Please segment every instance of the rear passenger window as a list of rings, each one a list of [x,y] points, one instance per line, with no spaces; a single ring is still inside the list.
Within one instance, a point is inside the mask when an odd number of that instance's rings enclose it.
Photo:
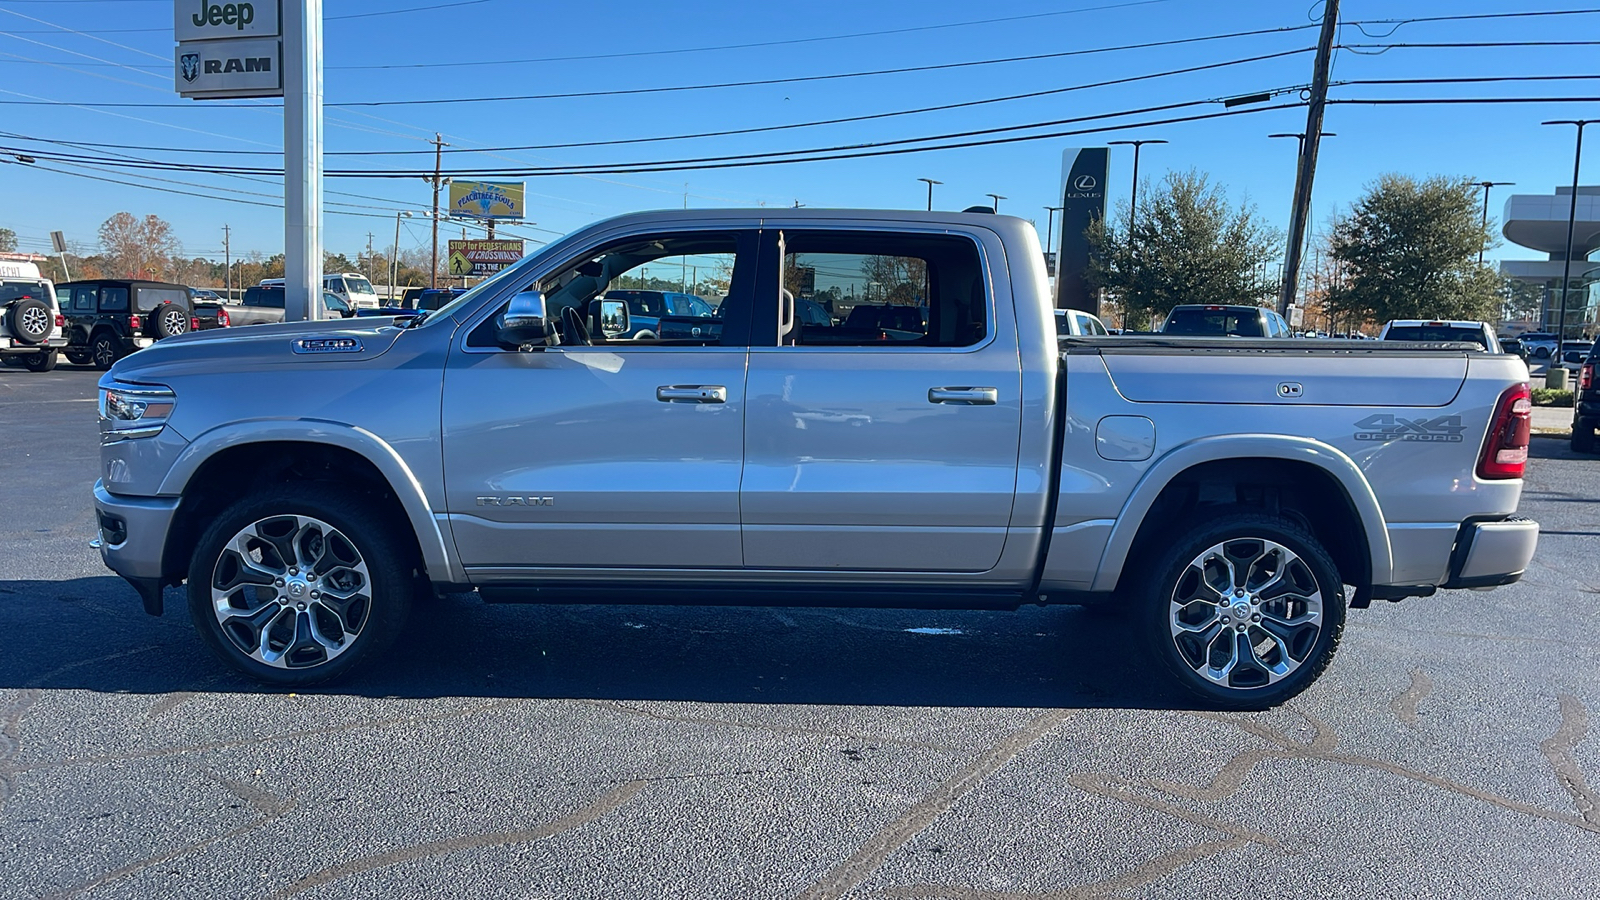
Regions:
[[[128,288],[107,286],[99,290],[100,310],[103,312],[127,312],[129,304],[129,295]]]
[[[75,312],[92,312],[96,309],[97,291],[92,287],[78,287],[73,289],[72,296],[72,307]]]
[[[945,235],[911,235],[864,232],[811,232],[786,230],[783,237],[782,290],[798,309],[812,303],[824,310],[829,324],[808,324],[815,317],[797,314],[792,328],[779,337],[782,345],[870,347],[876,349],[971,346],[984,340],[991,331],[990,303],[978,248],[970,239]]]

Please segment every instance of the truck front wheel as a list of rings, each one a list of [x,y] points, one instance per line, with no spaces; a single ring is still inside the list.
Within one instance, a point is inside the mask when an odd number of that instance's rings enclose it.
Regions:
[[[211,649],[238,670],[259,681],[286,686],[310,685],[340,677],[390,643],[402,628],[414,588],[409,561],[400,549],[408,544],[363,497],[327,484],[312,483],[277,488],[243,499],[222,513],[201,536],[189,567],[188,587],[191,618]]]
[[[1264,709],[1284,702],[1301,692],[1327,668],[1336,650],[1345,620],[1343,585],[1331,557],[1312,534],[1293,521],[1271,515],[1242,512],[1213,517],[1192,526],[1164,546],[1139,583],[1140,626],[1156,656],[1181,688],[1210,706],[1235,709]]]

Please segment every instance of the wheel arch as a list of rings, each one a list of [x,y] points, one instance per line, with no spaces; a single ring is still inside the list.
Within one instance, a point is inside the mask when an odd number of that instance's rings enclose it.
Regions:
[[[1198,505],[1263,506],[1286,509],[1303,519],[1333,556],[1345,581],[1358,587],[1384,582],[1392,568],[1392,554],[1384,516],[1369,483],[1354,462],[1335,447],[1312,439],[1286,436],[1246,435],[1203,438],[1177,447],[1148,468],[1120,512],[1100,561],[1093,589],[1102,593],[1116,589],[1127,561],[1137,547],[1160,537],[1176,516],[1183,516]]]
[[[332,421],[238,422],[207,432],[184,449],[162,483],[159,494],[182,497],[163,555],[163,573],[183,573],[199,536],[217,513],[254,486],[308,477],[334,477],[373,489],[408,521],[418,559],[430,580],[441,583],[466,583],[465,575],[451,551],[418,479],[394,448],[369,431]]]

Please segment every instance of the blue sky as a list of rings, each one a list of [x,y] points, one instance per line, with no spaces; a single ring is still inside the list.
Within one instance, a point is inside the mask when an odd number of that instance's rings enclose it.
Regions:
[[[324,0],[327,103],[598,91],[802,76],[988,59],[1308,24],[1321,7],[1301,0],[1036,0],[980,5],[941,0],[781,4],[726,0],[665,4],[657,2],[560,3],[525,0]],[[1294,142],[1266,135],[1304,130],[1306,112],[1298,108],[1073,137],[885,157],[723,170],[528,178],[531,224],[512,231],[542,239],[627,210],[690,206],[922,207],[925,177],[937,179],[935,207],[959,209],[1001,193],[1000,211],[1043,220],[1058,181],[1062,149],[1133,137],[1168,139],[1143,151],[1140,176],[1158,180],[1168,169],[1201,169],[1280,227],[1286,224],[1294,175]],[[815,82],[636,95],[490,103],[327,109],[329,152],[423,151],[436,130],[455,148],[577,143],[779,125],[967,101],[1165,71],[1311,47],[1317,30],[1306,30],[1132,51]],[[64,140],[196,149],[280,150],[283,118],[270,108],[220,108],[177,98],[172,87],[172,0],[0,0],[0,100],[182,104],[150,109],[0,105],[3,131]],[[1571,179],[1573,129],[1539,127],[1544,119],[1600,117],[1600,103],[1427,106],[1330,105],[1312,209],[1319,226],[1382,172],[1461,175],[1518,183],[1496,191],[1492,216],[1511,192],[1547,193]],[[1308,52],[1206,71],[976,107],[785,131],[635,145],[449,154],[446,168],[629,162],[855,144],[1068,118],[1301,85],[1311,78]],[[282,250],[282,212],[216,198],[278,202],[280,183],[180,173],[76,172],[205,194],[198,199],[7,164],[0,167],[0,225],[18,231],[26,250],[43,250],[50,229],[91,245],[99,222],[120,210],[172,221],[188,254],[220,257],[222,226],[232,226],[234,253]],[[1594,47],[1396,49],[1376,55],[1340,50],[1333,80],[1598,73]],[[422,179],[328,179],[329,199],[367,216],[327,215],[325,245],[347,254],[393,242],[396,209],[426,210],[431,192]],[[1549,18],[1407,24],[1342,30],[1346,43],[1600,40],[1600,14]],[[1600,96],[1600,80],[1466,85],[1339,85],[1335,97]],[[1345,0],[1343,21],[1522,11],[1526,0]],[[432,155],[329,157],[328,168],[427,167]],[[276,165],[278,158],[144,152],[153,159]],[[1118,199],[1128,192],[1132,153],[1114,147],[1110,190]],[[401,229],[402,248],[427,245],[427,221],[413,218]],[[1599,161],[1590,153],[1584,183],[1600,183]],[[838,35],[946,25],[909,32],[831,39]],[[1505,245],[1500,258],[1538,258],[1533,252]],[[1552,0],[1537,9],[1582,9],[1583,2]],[[440,65],[538,58],[546,62]],[[737,49],[692,48],[787,41]]]

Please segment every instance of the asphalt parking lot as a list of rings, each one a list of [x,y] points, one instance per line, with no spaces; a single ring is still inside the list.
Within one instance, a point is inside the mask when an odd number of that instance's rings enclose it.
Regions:
[[[1331,672],[1292,704],[1263,714],[1218,714],[1194,709],[1151,683],[1116,624],[1072,607],[985,613],[597,606],[487,606],[461,595],[419,609],[394,653],[349,684],[302,694],[263,689],[224,670],[189,627],[179,591],[169,591],[166,618],[151,618],[87,546],[94,533],[89,491],[97,471],[93,371],[66,366],[46,375],[0,369],[0,873],[0,897],[752,897],[1021,898],[1044,897],[1592,897],[1600,877],[1600,636],[1600,458],[1577,458],[1561,439],[1537,438],[1522,511],[1545,528],[1534,566],[1522,583],[1488,593],[1452,592],[1354,612]]]

